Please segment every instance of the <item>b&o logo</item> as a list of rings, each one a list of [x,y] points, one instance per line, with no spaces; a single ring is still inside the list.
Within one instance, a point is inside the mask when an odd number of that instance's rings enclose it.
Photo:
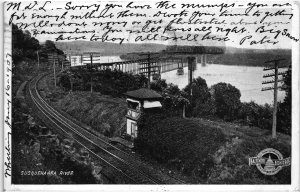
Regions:
[[[277,150],[270,148],[268,148],[263,150],[255,157],[250,157],[249,160],[249,166],[254,165],[256,165],[260,172],[266,175],[274,175],[278,173],[283,167],[288,166],[291,164],[291,158],[289,157],[284,159],[281,153]]]

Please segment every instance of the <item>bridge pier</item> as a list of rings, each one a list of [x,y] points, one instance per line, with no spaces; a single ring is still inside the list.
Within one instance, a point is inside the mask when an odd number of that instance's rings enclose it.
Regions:
[[[184,68],[183,63],[183,59],[181,58],[180,62],[178,59],[178,64],[177,75],[183,75],[184,73],[184,71],[183,66]]]
[[[134,73],[134,68],[135,64],[133,62],[131,65],[131,72]]]
[[[193,57],[187,57],[188,63],[188,83],[191,84],[193,79],[193,75],[194,67],[195,59],[197,58]]]
[[[202,66],[206,66],[207,60],[207,55],[205,54],[203,54],[199,57],[201,57],[201,64]]]

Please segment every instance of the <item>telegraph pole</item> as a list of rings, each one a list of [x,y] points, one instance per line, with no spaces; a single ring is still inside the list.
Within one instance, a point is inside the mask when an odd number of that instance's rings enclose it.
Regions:
[[[278,85],[278,60],[274,62],[274,73],[275,77],[274,86],[274,102],[273,115],[272,132],[272,138],[276,138],[276,134],[277,118],[277,101]]]
[[[37,53],[37,57],[38,65],[38,72],[40,67],[39,55],[38,51],[35,53]]]
[[[90,64],[87,63],[86,67],[87,69],[90,73],[90,92],[93,93],[93,88],[94,80],[95,80],[94,78],[93,71],[95,71],[93,65],[93,63],[97,64],[100,64],[98,63],[97,63],[97,59],[93,58],[94,54],[97,54],[97,52],[85,52],[82,54],[87,54],[87,56],[86,57],[82,55],[81,56],[81,63],[83,63],[84,59],[85,58],[89,58],[90,60]],[[100,62],[100,59],[98,59],[99,61]],[[95,57],[97,57],[96,55]]]
[[[195,59],[195,57],[187,57],[188,61],[188,83],[191,84],[193,79],[193,74],[194,66],[193,66]]]
[[[71,64],[71,55],[72,51],[70,47],[69,53],[68,57],[69,55],[70,66]]]
[[[70,79],[71,87],[71,93],[73,90],[73,86],[74,78],[72,74],[69,75]]]
[[[91,93],[93,93],[93,76],[91,74]]]
[[[150,90],[150,85],[151,79],[150,81],[151,75],[151,68],[150,64],[151,66],[150,59],[150,54],[149,52],[147,56],[148,66],[148,87]]]
[[[54,77],[54,81],[55,87],[56,89],[56,69],[55,71],[56,65],[55,67],[56,63],[54,58],[53,63]]]
[[[53,62],[53,69],[54,81],[55,89],[56,87],[56,83],[57,85],[56,80],[56,59],[58,63],[58,58],[57,53],[53,52],[55,53],[48,54],[48,64],[51,65],[51,62]],[[51,69],[51,68],[49,65],[49,69]]]
[[[91,66],[93,63],[93,53],[90,53]]]
[[[91,83],[90,81],[91,85],[91,90],[90,90],[92,94],[93,92],[93,75],[91,72]],[[93,60],[93,53],[90,53],[91,66],[91,70],[92,70]]]
[[[284,72],[279,73],[278,71],[279,65],[279,61],[286,60],[284,59],[277,59],[275,60],[267,61],[264,63],[274,63],[274,66],[270,67],[267,67],[263,69],[264,71],[273,70],[275,71],[273,73],[264,75],[263,78],[274,77],[274,79],[270,81],[263,81],[262,84],[274,84],[274,86],[272,87],[268,87],[262,88],[262,91],[273,90],[274,90],[274,96],[273,113],[272,132],[272,138],[275,139],[276,137],[277,118],[277,100],[278,88],[282,88],[283,87],[278,87],[278,82],[284,81],[282,79],[278,79],[279,74],[280,75],[284,75],[286,73]],[[279,67],[282,68],[284,67]]]

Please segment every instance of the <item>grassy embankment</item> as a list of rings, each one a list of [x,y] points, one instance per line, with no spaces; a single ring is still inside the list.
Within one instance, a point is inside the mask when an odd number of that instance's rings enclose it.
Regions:
[[[81,91],[67,92],[64,91],[58,87],[54,90],[53,78],[52,76],[48,76],[42,80],[39,85],[39,89],[42,96],[49,100],[55,107],[65,112],[70,115],[74,118],[89,126],[87,128],[109,137],[118,136],[123,129],[124,132],[126,121],[125,117],[127,109],[125,99],[119,98],[115,98],[95,92],[93,93]]]
[[[255,166],[249,166],[248,163],[249,157],[255,157],[262,150],[268,148],[273,148],[278,150],[282,153],[284,158],[291,156],[291,137],[288,135],[278,133],[278,137],[275,141],[271,137],[271,131],[262,129],[256,127],[242,126],[236,124],[200,119],[192,119],[194,122],[206,127],[213,127],[222,131],[227,141],[215,152],[213,157],[215,164],[214,168],[210,172],[208,180],[209,183],[223,183],[246,184],[289,184],[291,181],[291,167],[285,167],[277,174],[272,176],[268,176],[261,174]]]
[[[256,127],[243,126],[231,123],[220,121],[215,121],[199,118],[194,118],[186,119],[175,117],[171,117],[155,123],[147,122],[147,133],[141,138],[155,148],[149,148],[144,145],[141,151],[150,158],[154,158],[171,169],[179,170],[182,174],[187,176],[189,182],[194,183],[236,184],[287,184],[291,182],[291,167],[284,167],[278,174],[271,176],[266,176],[259,172],[256,166],[248,166],[249,157],[255,157],[262,150],[268,148],[273,148],[279,150],[285,158],[291,156],[291,140],[290,136],[282,134],[278,134],[278,140],[272,140],[270,131],[261,129]],[[147,135],[153,135],[153,138],[147,140]]]

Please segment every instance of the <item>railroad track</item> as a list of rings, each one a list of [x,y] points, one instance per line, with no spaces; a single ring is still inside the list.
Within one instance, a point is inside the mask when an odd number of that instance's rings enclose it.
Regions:
[[[110,170],[110,173],[119,179],[123,182],[127,184],[164,184],[175,183],[177,184],[184,183],[180,180],[176,179],[172,177],[160,177],[158,173],[152,170],[150,170],[137,161],[130,155],[124,152],[115,146],[106,141],[106,140],[91,133],[84,128],[67,118],[56,110],[45,101],[40,95],[37,88],[37,84],[42,77],[47,74],[44,74],[34,78],[30,81],[28,86],[29,90],[29,94],[33,102],[42,115],[50,121],[59,131],[64,133],[67,135],[71,134],[75,142],[79,145],[85,148],[89,153],[92,156],[101,162],[101,165]]]

